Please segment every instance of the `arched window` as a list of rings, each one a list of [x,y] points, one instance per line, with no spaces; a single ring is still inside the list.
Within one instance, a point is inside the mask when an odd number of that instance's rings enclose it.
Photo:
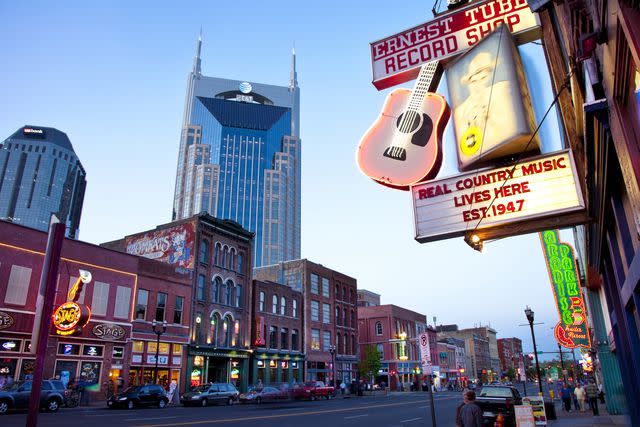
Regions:
[[[219,314],[215,313],[210,317],[210,325],[211,343],[215,346],[220,346],[220,327],[221,319]]]
[[[351,310],[351,326],[352,328],[356,328],[357,326],[357,318],[356,314],[354,310]]]
[[[340,289],[338,285],[336,285],[335,288],[335,296],[336,300],[339,300],[340,298]]]
[[[237,286],[236,284],[236,307],[241,307],[242,303],[242,285],[238,284]]]
[[[237,272],[242,273],[243,266],[244,260],[244,256],[242,252],[239,252],[237,256]]]
[[[213,285],[213,289],[212,296],[211,295],[212,302],[219,303],[220,303],[221,299],[221,295],[220,294],[222,290],[222,279],[219,277],[215,277]]]
[[[227,305],[231,305],[232,297],[232,293],[233,283],[229,280],[228,280],[225,285],[225,304]]]
[[[351,288],[350,293],[350,301],[348,301],[352,304],[356,304],[356,302],[354,296],[354,292]]]
[[[199,253],[199,261],[202,263],[206,263],[208,262],[209,250],[209,243],[205,240],[201,240],[200,244]]]
[[[223,324],[224,338],[224,346],[226,347],[230,347],[231,345],[231,337],[233,325],[231,318],[228,315],[224,320]]]
[[[335,311],[335,317],[336,325],[341,325],[341,318],[340,313],[341,315],[341,310],[339,306],[336,306]]]
[[[264,291],[260,291],[259,298],[259,311],[265,311],[265,293]]]
[[[286,299],[283,295],[281,298],[280,310],[280,314],[284,316],[285,314],[286,316]]]
[[[337,350],[337,354],[344,354],[343,351],[342,342],[340,333],[337,333],[336,336]]]
[[[383,335],[383,328],[382,323],[378,321],[375,325],[376,335],[380,336]]]
[[[235,248],[231,248],[228,261],[228,266],[224,266],[231,270],[233,270],[234,269],[236,254]]]
[[[343,355],[344,354],[349,354],[348,345],[348,336],[346,333],[343,337],[344,343],[343,347],[344,351]]]
[[[221,245],[218,243],[216,243],[214,250],[214,265],[218,266],[219,265],[220,255]]]
[[[224,268],[226,268],[228,247],[226,245],[222,248],[221,259],[221,266]]]
[[[234,339],[232,345],[235,347],[241,347],[242,345],[240,337],[240,321],[236,319],[234,327]]]
[[[343,287],[342,294],[342,299],[343,301],[347,301],[347,294],[346,287]]]
[[[345,309],[347,308],[343,309],[343,323],[345,327],[349,327],[349,319],[347,315],[347,310]]]
[[[278,296],[274,294],[272,298],[272,312],[273,314],[277,314],[278,310],[277,311],[278,305]]]

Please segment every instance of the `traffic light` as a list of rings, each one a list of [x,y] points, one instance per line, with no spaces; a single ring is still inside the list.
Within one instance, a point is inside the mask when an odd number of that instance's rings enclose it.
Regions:
[[[465,370],[464,368],[460,368],[459,371],[460,374],[462,374],[466,371]]]

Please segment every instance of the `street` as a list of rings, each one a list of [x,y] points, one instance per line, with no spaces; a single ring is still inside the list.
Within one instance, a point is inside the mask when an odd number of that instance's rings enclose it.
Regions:
[[[386,396],[355,397],[316,401],[294,401],[282,403],[270,403],[228,406],[196,407],[169,407],[165,409],[154,408],[129,410],[113,410],[98,407],[67,409],[63,408],[57,413],[40,413],[39,426],[67,426],[71,425],[112,426],[117,423],[118,427],[167,427],[216,425],[251,426],[299,426],[312,427],[365,425],[374,427],[431,426],[431,418],[428,393],[394,393]],[[455,408],[461,401],[461,393],[441,392],[434,395],[438,426],[454,426]],[[26,412],[14,412],[1,418],[3,427],[23,426],[26,419]]]

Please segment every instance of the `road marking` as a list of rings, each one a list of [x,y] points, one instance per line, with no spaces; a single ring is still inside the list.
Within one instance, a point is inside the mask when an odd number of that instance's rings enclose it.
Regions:
[[[166,419],[177,418],[177,416],[172,416],[168,417],[157,417],[139,418],[134,418],[126,419],[123,421],[140,421],[149,420],[162,419]]]
[[[311,415],[357,411],[364,409],[372,409],[388,407],[412,405],[423,402],[422,400],[418,401],[412,401],[395,403],[361,406],[350,408],[344,408],[329,410],[319,410],[296,413],[288,414],[279,414],[259,416],[253,416],[238,418],[213,419],[194,421],[169,423],[161,424],[142,425],[138,424],[134,426],[138,427],[160,427],[181,426],[207,424],[235,423],[243,421],[248,421],[269,419],[289,417],[297,417],[305,415]]]
[[[419,420],[423,418],[421,417],[416,417],[418,418],[414,418],[406,420],[401,420],[400,423],[406,423]]]
[[[123,413],[119,414],[115,413],[112,413],[108,414],[101,414],[97,415],[91,414],[86,415],[86,416],[91,417],[105,417],[110,416],[108,417],[115,416],[128,416],[131,414]]]
[[[346,417],[343,418],[345,419],[351,419],[363,417],[366,417],[370,414],[361,414],[363,415],[358,415]]]

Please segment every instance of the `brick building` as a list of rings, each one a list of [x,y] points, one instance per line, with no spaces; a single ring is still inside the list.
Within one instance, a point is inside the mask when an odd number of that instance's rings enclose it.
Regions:
[[[492,369],[492,365],[490,351],[490,342],[488,338],[482,335],[474,328],[459,330],[457,325],[443,325],[437,327],[438,333],[438,339],[441,340],[448,338],[455,338],[464,342],[465,352],[469,360],[470,369],[466,370],[468,378],[472,380],[480,379],[484,382],[489,382],[493,380],[493,376],[498,373]]]
[[[522,342],[519,338],[514,337],[510,338],[502,338],[497,340],[497,343],[500,361],[501,370],[503,375],[512,368],[517,371],[521,364],[524,365],[524,361],[522,351]]]

